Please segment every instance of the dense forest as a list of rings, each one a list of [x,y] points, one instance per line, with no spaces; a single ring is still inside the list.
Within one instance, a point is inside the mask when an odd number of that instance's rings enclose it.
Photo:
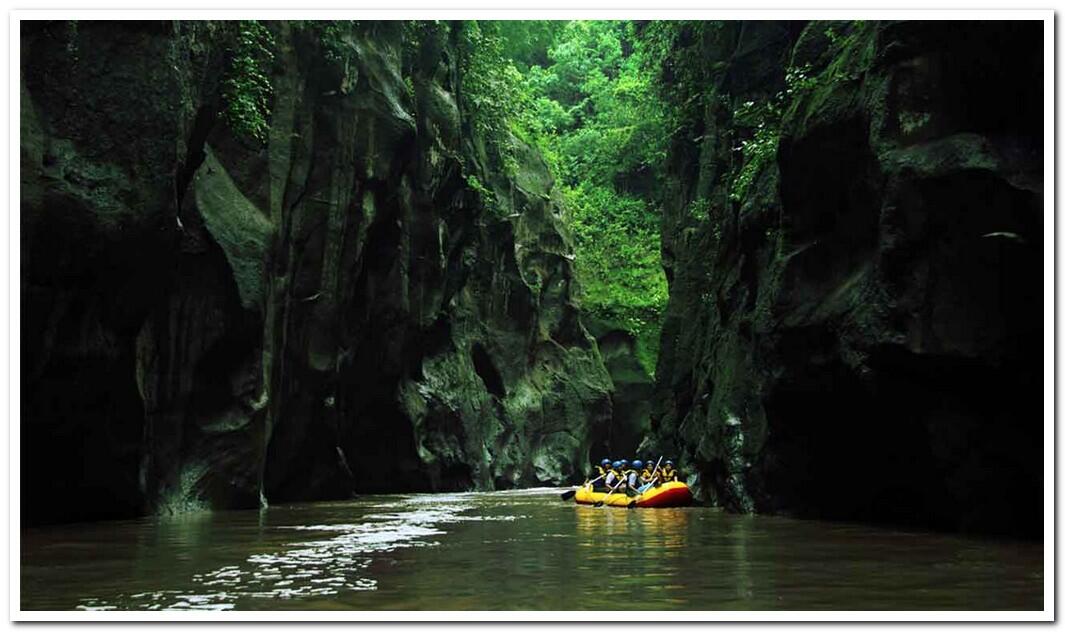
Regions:
[[[351,497],[359,493],[507,488],[580,482],[593,459],[650,453],[674,455],[700,501],[729,509],[1030,536],[1041,528],[1042,47],[1039,22],[576,21],[22,22],[21,74],[22,517],[32,524]]]

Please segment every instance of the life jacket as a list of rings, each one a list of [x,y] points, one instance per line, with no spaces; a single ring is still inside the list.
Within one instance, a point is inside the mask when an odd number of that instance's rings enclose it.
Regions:
[[[613,488],[617,483],[619,479],[620,475],[618,471],[612,468],[607,471],[607,475],[605,479],[605,483],[607,487]]]
[[[592,478],[605,478],[606,474],[607,474],[608,470],[598,465],[595,467],[596,475]]]
[[[669,466],[664,466],[661,471],[661,482],[670,482],[675,481],[677,477],[676,470]]]
[[[636,470],[630,468],[623,473],[624,478],[626,483],[629,487],[634,487],[638,486],[639,482],[639,476]]]
[[[640,474],[640,479],[642,483],[649,483],[653,478],[652,471],[648,468],[644,468]]]

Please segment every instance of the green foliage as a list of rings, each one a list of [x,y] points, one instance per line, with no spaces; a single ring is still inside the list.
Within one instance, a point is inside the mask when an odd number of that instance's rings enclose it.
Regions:
[[[450,28],[447,22],[436,20],[414,20],[402,22],[403,59],[404,63],[403,74],[408,81],[415,72],[422,48],[430,46],[435,43],[443,44],[444,39],[450,34]]]
[[[777,146],[779,141],[782,106],[786,99],[779,93],[773,100],[764,102],[747,101],[733,113],[733,124],[736,129],[747,129],[752,131],[750,137],[742,140],[736,149],[740,154],[741,159],[738,168],[730,179],[729,196],[733,201],[742,202],[747,196],[748,191],[759,173],[776,158]]]
[[[357,21],[316,21],[311,23],[322,47],[323,55],[327,60],[338,63],[347,63],[354,53],[354,49],[349,39],[352,27],[357,25]]]
[[[583,308],[595,316],[633,334],[637,341],[637,356],[652,375],[657,357],[659,322],[669,294],[660,259],[659,214],[662,169],[668,142],[662,106],[652,76],[646,72],[644,44],[630,21],[573,21],[520,27],[512,23],[504,30],[507,52],[523,70],[521,103],[526,112],[514,118],[517,135],[536,144],[547,160],[563,194],[565,218],[575,240],[575,270],[581,286]],[[523,34],[532,31],[538,47],[550,40],[545,49],[538,50]]]
[[[657,85],[669,134],[690,136],[693,129],[698,127],[715,92],[715,77],[728,66],[724,60],[706,60],[704,46],[706,40],[719,36],[723,29],[723,23],[719,21],[686,20],[682,21],[652,21],[644,24],[641,29],[641,37],[647,52],[644,59],[646,72]]]
[[[266,27],[257,20],[238,21],[229,52],[229,63],[222,79],[221,91],[223,104],[222,114],[225,121],[237,136],[259,143],[265,143],[267,134],[273,90],[269,76],[274,57],[275,42],[272,35]]]
[[[495,22],[498,33],[503,40],[505,51],[509,59],[514,62],[518,69],[525,72],[532,66],[546,66],[548,62],[547,52],[562,28],[566,25],[566,21],[552,20],[510,20]]]
[[[828,26],[824,31],[826,37],[833,46],[838,46],[840,42],[841,37],[832,26]]]
[[[834,86],[842,83],[858,81],[872,65],[875,53],[875,38],[870,26],[863,21],[816,23],[809,28],[821,27],[828,44],[822,58],[828,58],[828,64],[816,69],[809,64],[787,68],[785,79],[787,87],[782,95],[777,95],[782,101],[785,109],[791,105],[800,103],[804,100],[815,102],[829,93]]]
[[[484,185],[476,175],[467,175],[465,179],[467,186],[479,196],[484,204],[490,207],[495,207],[495,196],[493,192],[485,187]]]
[[[779,131],[776,127],[762,126],[756,130],[752,138],[742,141],[740,145],[743,161],[738,173],[732,178],[729,189],[729,199],[739,202],[745,199],[750,188],[759,173],[776,158],[777,147],[779,140]]]
[[[871,63],[873,50],[871,37],[868,45],[862,45],[862,38],[870,33],[864,22],[822,22],[823,33],[827,44],[826,57],[831,60],[827,67],[816,73],[809,64],[786,69],[784,90],[760,100],[744,102],[731,113],[731,128],[735,135],[732,166],[727,174],[729,199],[739,204],[746,198],[759,174],[775,160],[783,116],[788,109],[813,93],[822,94],[835,82],[856,80]],[[735,46],[719,21],[653,21],[641,26],[641,38],[645,45],[647,69],[657,82],[669,136],[675,139],[700,140],[705,118],[716,108],[732,106],[732,97],[719,88],[728,65],[727,59],[707,59],[707,50],[720,50],[723,54]]]
[[[785,80],[786,88],[785,93],[789,100],[796,98],[813,89],[817,84],[817,78],[811,75],[811,66],[808,64],[798,67],[788,67],[785,74]]]
[[[466,21],[458,23],[456,36],[461,86],[460,96],[463,108],[475,130],[496,149],[507,172],[512,173],[516,166],[514,162],[514,147],[511,140],[511,129],[515,126],[520,127],[523,116],[529,111],[527,93],[523,88],[523,77],[504,52],[504,40],[497,22]]]
[[[698,198],[691,201],[688,206],[688,217],[696,222],[703,222],[709,220],[709,201],[704,198]]]
[[[646,320],[644,325],[638,329],[636,336],[636,347],[635,352],[638,360],[648,375],[654,376],[658,357],[660,349],[663,307],[657,309]]]
[[[657,218],[646,201],[619,194],[609,188],[586,183],[564,191],[570,225],[576,241],[576,269],[583,286],[585,308],[600,316],[619,321],[632,333],[638,334],[649,320],[654,320],[666,303],[667,291],[661,266]]]
[[[856,48],[863,22],[848,23],[826,24],[824,31],[832,61],[823,72],[815,74],[810,64],[787,68],[785,72],[785,89],[762,102],[747,101],[735,110],[732,117],[733,127],[741,133],[741,139],[735,150],[739,155],[738,167],[730,175],[729,198],[736,202],[742,202],[747,196],[751,186],[759,173],[775,159],[780,137],[780,128],[784,113],[795,103],[817,91],[823,91],[836,82],[854,80],[860,75],[853,67],[855,61],[847,55]]]
[[[612,184],[615,178],[631,177],[645,170],[658,170],[665,157],[666,150],[661,109],[651,78],[643,70],[641,45],[628,22],[577,21],[568,23],[558,32],[558,41],[547,51],[551,64],[545,67],[531,67],[526,74],[533,111],[532,132],[542,136],[558,177],[569,186],[590,180],[605,186]]]
[[[902,131],[906,134],[910,134],[920,129],[926,125],[931,121],[931,114],[928,112],[915,112],[901,111],[899,114],[899,121]]]

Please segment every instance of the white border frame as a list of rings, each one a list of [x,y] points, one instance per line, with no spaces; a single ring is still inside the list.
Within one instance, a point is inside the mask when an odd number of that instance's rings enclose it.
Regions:
[[[19,343],[21,310],[19,288],[20,237],[16,209],[20,208],[19,177],[19,25],[22,20],[47,19],[115,20],[160,19],[360,19],[745,19],[784,20],[797,19],[885,19],[914,18],[924,20],[1042,20],[1044,27],[1044,352],[1043,365],[1044,387],[1044,610],[1033,611],[626,611],[626,621],[1017,621],[1053,621],[1055,617],[1055,490],[1056,479],[1055,454],[1056,385],[1055,288],[1055,138],[1055,16],[1052,10],[1014,10],[744,9],[703,10],[591,9],[566,10],[560,0],[544,0],[543,5],[557,5],[550,9],[365,9],[361,10],[233,9],[100,10],[82,9],[17,10],[10,14],[9,119],[9,198],[7,295],[13,299],[6,315],[8,322],[6,346],[8,365],[9,438],[8,523],[9,612],[13,621],[379,621],[589,621],[588,613],[576,611],[308,611],[142,612],[22,611],[19,604],[20,574],[20,489],[20,354]],[[473,0],[471,4],[488,4],[487,0]]]

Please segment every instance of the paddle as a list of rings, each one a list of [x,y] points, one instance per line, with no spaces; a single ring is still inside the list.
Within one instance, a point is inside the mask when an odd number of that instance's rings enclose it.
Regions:
[[[655,482],[659,480],[658,476],[653,477],[647,484],[640,487],[638,491],[641,494],[650,489],[654,486]]]
[[[617,489],[624,483],[624,478],[617,483],[603,499],[595,503],[593,507],[602,507],[609,498],[614,492]]]
[[[652,477],[654,477],[658,470],[661,463],[663,457],[661,455],[657,462],[655,467],[652,472]]]
[[[654,469],[652,471],[652,477],[651,484],[658,479],[656,475],[658,471],[663,457],[661,455],[656,464]]]
[[[562,501],[567,501],[575,496],[577,490],[576,489],[563,492],[560,496]],[[599,480],[605,477],[605,474],[585,483],[582,487],[586,487],[592,485]]]

